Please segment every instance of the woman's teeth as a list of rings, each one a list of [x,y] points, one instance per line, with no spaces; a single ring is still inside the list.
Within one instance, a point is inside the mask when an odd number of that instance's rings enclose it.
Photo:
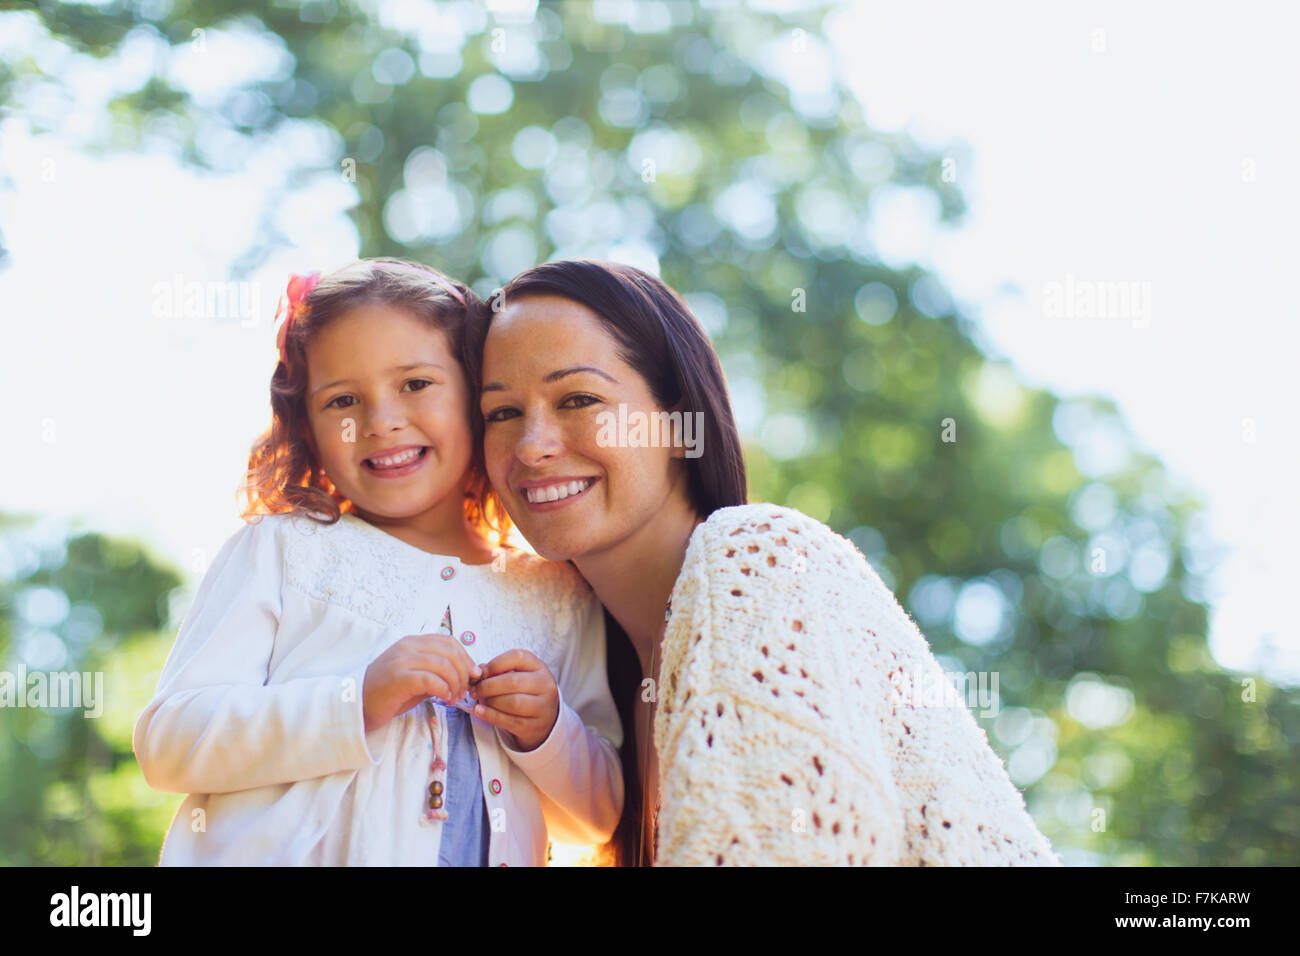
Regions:
[[[409,463],[422,455],[426,449],[422,448],[412,449],[390,456],[378,456],[367,459],[373,468],[385,468],[398,467]]]
[[[593,483],[595,479],[583,479],[552,485],[525,489],[526,498],[531,503],[539,503],[560,500],[584,491]]]

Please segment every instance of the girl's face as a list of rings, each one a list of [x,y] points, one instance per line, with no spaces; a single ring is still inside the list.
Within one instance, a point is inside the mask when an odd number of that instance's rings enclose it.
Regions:
[[[460,514],[465,480],[472,452],[467,381],[444,333],[406,311],[384,304],[367,304],[340,315],[313,338],[307,349],[308,377],[306,404],[311,432],[321,464],[338,491],[353,502],[362,518],[369,514],[388,519],[416,518],[440,505]]]
[[[624,447],[609,441],[611,429],[598,441],[605,411],[616,415],[624,403],[630,421],[635,412],[650,413],[661,411],[643,377],[618,357],[618,346],[592,310],[564,297],[539,295],[514,300],[491,323],[484,350],[481,408],[485,421],[485,459],[489,477],[511,518],[539,554],[556,561],[595,555],[619,544],[655,518],[672,495],[686,495],[686,477],[682,447]],[[547,500],[554,491],[568,492],[567,498]]]

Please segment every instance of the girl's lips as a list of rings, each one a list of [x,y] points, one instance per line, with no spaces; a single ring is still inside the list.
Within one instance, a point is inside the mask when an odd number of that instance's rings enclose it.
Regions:
[[[525,505],[531,511],[539,512],[557,510],[575,501],[583,498],[598,483],[599,479],[592,478],[589,485],[582,491],[554,501],[533,502],[528,500],[526,491],[523,492],[522,497]]]
[[[396,467],[386,468],[377,468],[367,459],[363,464],[364,469],[374,477],[386,479],[401,478],[409,475],[421,469],[427,457],[428,446],[423,446],[415,459],[407,464]]]

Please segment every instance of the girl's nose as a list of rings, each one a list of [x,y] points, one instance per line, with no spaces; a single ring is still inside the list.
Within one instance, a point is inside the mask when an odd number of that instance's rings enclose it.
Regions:
[[[363,430],[367,437],[378,437],[400,428],[405,424],[405,419],[396,403],[371,403],[369,412],[365,417],[362,424]]]

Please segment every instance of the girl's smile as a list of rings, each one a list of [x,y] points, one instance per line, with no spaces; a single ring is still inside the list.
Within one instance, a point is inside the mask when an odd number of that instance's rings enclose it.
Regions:
[[[386,449],[363,460],[363,465],[371,471],[376,478],[391,479],[404,477],[419,471],[427,458],[428,446],[407,444]]]
[[[469,423],[468,383],[445,332],[406,310],[381,303],[369,303],[339,315],[317,333],[307,348],[309,383],[306,401],[314,444],[323,469],[340,494],[354,502],[359,516],[375,524],[413,524],[431,535],[463,524],[464,488],[471,460],[473,438]]]

